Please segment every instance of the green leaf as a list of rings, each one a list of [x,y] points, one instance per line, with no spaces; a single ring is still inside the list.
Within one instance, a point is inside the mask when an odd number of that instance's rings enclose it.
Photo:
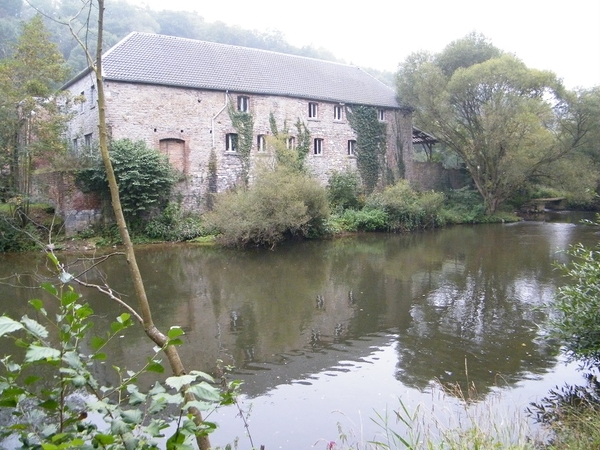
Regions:
[[[169,403],[165,397],[153,397],[148,409],[149,414],[155,414],[163,410],[167,407]]]
[[[106,446],[114,443],[116,438],[112,435],[97,433],[94,437],[94,442],[102,446]]]
[[[54,411],[59,407],[59,403],[54,399],[49,399],[39,404],[39,406],[47,410]]]
[[[42,283],[41,286],[42,289],[54,296],[58,296],[58,292],[55,286],[50,283]]]
[[[37,310],[37,311],[42,313],[45,317],[46,316],[46,312],[44,308],[43,307],[43,302],[39,299],[33,299],[28,302]]]
[[[184,332],[182,328],[178,326],[173,326],[168,330],[167,335],[169,339],[174,339],[182,335],[184,335]]]
[[[131,317],[129,313],[122,313],[116,320],[120,323],[125,324],[130,320],[130,316]]]
[[[147,358],[149,359],[149,363],[146,369],[148,372],[163,373],[164,373],[164,367],[157,361],[151,360],[151,358]]]
[[[169,377],[164,382],[169,386],[176,389],[176,390],[180,390],[183,386],[191,383],[197,379],[197,375],[187,374],[189,375],[185,375]]]
[[[58,446],[53,444],[47,443],[42,443],[41,446],[43,450],[58,450],[59,448]]]
[[[201,400],[211,401],[216,402],[220,401],[220,393],[219,389],[205,382],[203,382],[192,386],[186,391],[194,393],[195,397]]]
[[[141,410],[134,409],[132,410],[121,411],[121,416],[122,418],[125,423],[135,424],[139,424],[141,423],[143,419],[143,415]]]
[[[174,346],[178,346],[183,345],[183,341],[181,339],[177,338],[176,338],[168,341],[168,344]]]
[[[84,319],[92,315],[93,313],[93,309],[87,305],[82,306],[76,310],[76,316],[80,319]]]
[[[68,291],[64,292],[61,298],[61,305],[64,306],[68,306],[76,301],[81,297],[78,293],[74,291],[73,291],[71,287]]]
[[[211,410],[215,408],[215,404],[213,403],[206,402],[200,401],[190,401],[185,404],[185,408],[195,408],[199,410],[200,411],[207,411]]]
[[[215,379],[210,375],[204,372],[195,370],[191,370],[193,371],[190,371],[190,375],[193,375],[197,377],[200,377],[207,381],[211,383],[215,383]]]
[[[0,316],[0,337],[8,333],[11,333],[18,330],[23,329],[23,325],[20,323],[6,316]]]
[[[106,360],[107,356],[105,353],[97,353],[93,355],[92,354],[91,359],[95,360],[99,360],[102,361]]]
[[[26,353],[25,358],[25,362],[32,362],[42,360],[48,360],[46,361],[55,360],[59,360],[61,355],[59,350],[53,348],[34,345],[30,345]]]
[[[137,386],[133,385],[128,385],[127,390],[129,394],[129,403],[134,406],[143,403],[146,399],[146,395],[142,393],[138,390]]]
[[[80,357],[78,353],[74,351],[69,351],[64,354],[62,358],[63,362],[65,362],[66,363],[68,367],[75,369],[81,369],[83,366]]]
[[[93,336],[90,341],[90,344],[93,350],[97,350],[107,343],[106,339],[103,338],[98,336]]]
[[[41,377],[33,375],[32,375],[25,378],[24,383],[27,387],[28,386],[36,382],[41,379]]]
[[[36,321],[29,318],[26,315],[22,317],[21,322],[29,332],[35,336],[40,339],[44,339],[48,337],[48,333],[47,329]]]
[[[57,267],[59,266],[59,262],[57,258],[54,254],[49,252],[50,253],[47,253],[48,258],[52,261],[53,264]]]

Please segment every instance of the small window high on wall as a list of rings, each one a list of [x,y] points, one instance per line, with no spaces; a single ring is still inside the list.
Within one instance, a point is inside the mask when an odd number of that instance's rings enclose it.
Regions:
[[[225,145],[227,153],[228,152],[237,152],[238,146],[238,134],[234,133],[230,133],[226,134],[226,140]]]
[[[249,97],[245,96],[239,96],[238,95],[237,100],[238,111],[243,112],[248,112],[249,110]]]
[[[186,169],[185,141],[180,139],[173,139],[169,138],[160,140],[160,151],[168,157],[169,162],[173,168],[184,173]]]

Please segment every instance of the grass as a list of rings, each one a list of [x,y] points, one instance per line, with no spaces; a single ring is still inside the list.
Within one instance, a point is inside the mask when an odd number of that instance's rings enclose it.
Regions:
[[[592,403],[581,403],[574,407],[561,407],[556,420],[537,429],[531,426],[531,419],[522,408],[515,406],[508,411],[496,404],[506,399],[500,390],[481,399],[473,387],[464,392],[458,385],[443,386],[438,384],[432,391],[435,406],[427,407],[423,403],[411,408],[400,400],[397,409],[376,412],[371,419],[380,429],[374,438],[367,440],[361,435],[357,437],[355,424],[349,432],[338,423],[338,441],[325,443],[328,450],[490,450],[581,450],[600,449],[600,406]]]

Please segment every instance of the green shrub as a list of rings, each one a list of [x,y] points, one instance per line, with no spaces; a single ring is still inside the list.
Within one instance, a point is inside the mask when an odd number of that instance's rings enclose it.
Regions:
[[[36,240],[40,241],[41,237],[36,227],[30,223],[23,226],[18,220],[0,213],[0,252],[17,252],[31,250],[36,246]]]
[[[329,177],[327,188],[328,198],[332,209],[340,210],[351,209],[360,209],[364,204],[362,197],[361,183],[359,175],[355,172],[335,172]]]
[[[450,191],[446,193],[446,199],[442,213],[447,223],[459,224],[464,223],[479,223],[487,221],[490,216],[486,216],[485,206],[481,196],[476,190],[469,187],[465,187],[460,189]]]
[[[134,141],[127,139],[112,141],[110,149],[110,156],[117,181],[124,215],[131,226],[138,228],[153,208],[162,209],[168,201],[173,187],[177,180],[176,174],[169,164],[168,159],[157,150],[147,147],[143,141]],[[76,178],[78,183],[84,190],[95,191],[109,198],[110,194],[105,169],[100,159],[95,159],[90,169],[80,171]]]
[[[587,248],[579,244],[570,249],[569,253],[574,260],[569,264],[561,266],[571,283],[559,288],[556,298],[555,306],[559,313],[552,323],[553,335],[562,342],[567,352],[576,359],[592,360],[597,366],[600,362],[600,245],[593,248]]]
[[[176,242],[192,240],[204,234],[204,229],[202,224],[200,218],[191,214],[186,214],[178,203],[170,202],[164,210],[161,215],[151,220],[145,227],[145,234],[150,238]]]
[[[264,170],[259,173],[254,184],[249,189],[240,189],[218,195],[214,211],[205,216],[206,223],[220,234],[219,241],[225,245],[242,247],[250,245],[273,246],[288,237],[314,237],[324,233],[328,209],[326,191],[316,180],[302,173],[284,167],[280,167],[272,171]]]
[[[342,215],[338,217],[337,222],[342,231],[347,231],[351,232],[360,231],[386,231],[388,228],[388,216],[386,212],[380,209],[364,209],[359,211],[348,209],[342,213]]]
[[[371,195],[367,200],[366,209],[379,209],[386,212],[388,219],[388,229],[391,231],[410,231],[418,229],[432,228],[438,226],[443,225],[444,221],[441,212],[444,200],[444,195],[433,191],[423,192],[416,192],[409,186],[408,181],[402,180],[396,184],[387,188],[381,193]]]

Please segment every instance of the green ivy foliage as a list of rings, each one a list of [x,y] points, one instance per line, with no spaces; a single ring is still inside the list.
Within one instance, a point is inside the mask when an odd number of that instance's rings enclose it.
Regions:
[[[234,106],[230,103],[228,110],[229,116],[233,126],[238,135],[238,147],[237,152],[241,161],[242,167],[242,179],[245,185],[248,185],[248,179],[250,167],[250,155],[253,141],[254,123],[254,118],[250,113],[236,110]]]
[[[134,141],[127,139],[113,141],[110,146],[110,156],[119,188],[119,192],[124,214],[130,225],[135,225],[148,216],[149,212],[154,208],[161,210],[167,203],[173,187],[177,180],[177,175],[170,165],[167,158],[157,150],[150,148],[142,141]],[[104,166],[99,158],[95,158],[91,163],[91,168],[79,172],[76,179],[79,185],[85,190],[99,192],[108,198],[110,196],[107,178]]]
[[[362,188],[359,175],[355,172],[334,172],[329,178],[327,188],[329,204],[335,210],[341,210],[352,209],[357,210],[364,206],[364,197],[362,194]]]
[[[376,107],[361,105],[352,105],[348,110],[347,116],[350,124],[357,135],[356,152],[356,157],[357,167],[360,174],[367,194],[372,192],[377,184],[383,167],[383,161],[386,150],[386,124],[379,121]]]

